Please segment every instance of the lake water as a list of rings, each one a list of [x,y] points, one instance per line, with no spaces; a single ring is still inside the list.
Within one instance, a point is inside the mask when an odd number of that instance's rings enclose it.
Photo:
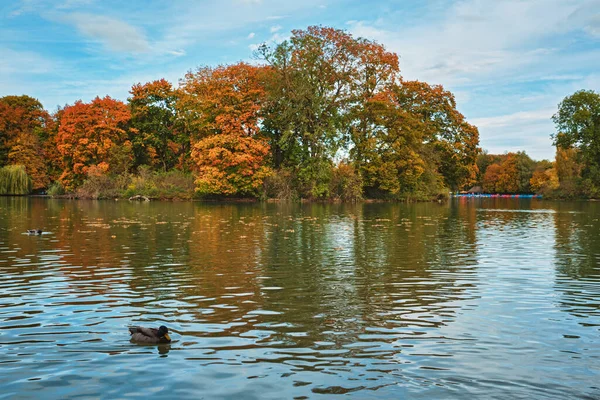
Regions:
[[[360,399],[506,398],[600,398],[600,203],[502,199],[456,199],[447,204],[365,204],[359,205],[225,204],[107,201],[80,201],[4,197],[0,199],[0,398],[122,398],[126,397],[236,399],[336,398],[342,396]],[[168,326],[174,343],[160,346],[142,346],[130,343],[127,325]],[[41,236],[25,236],[25,230],[38,227],[47,231]]]

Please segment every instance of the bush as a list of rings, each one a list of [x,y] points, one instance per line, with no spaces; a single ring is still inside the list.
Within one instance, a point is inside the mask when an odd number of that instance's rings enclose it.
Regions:
[[[79,198],[96,199],[120,198],[130,182],[130,177],[128,174],[115,176],[100,174],[88,174],[88,178],[84,182],[76,191],[76,196]]]
[[[299,197],[294,187],[294,183],[296,179],[293,173],[289,169],[281,168],[283,169],[276,170],[264,180],[264,191],[267,198],[272,198],[282,200],[297,200]]]
[[[332,200],[348,202],[356,202],[362,200],[362,179],[356,170],[352,165],[345,163],[341,163],[332,170],[332,177],[329,186],[329,193]]]
[[[62,184],[58,181],[52,183],[47,191],[48,195],[52,196],[52,197],[56,196],[60,196],[65,194],[65,190]]]
[[[177,170],[173,170],[166,172],[152,172],[148,166],[143,166],[138,169],[138,174],[132,178],[123,194],[126,197],[131,197],[137,195],[141,195],[152,198],[173,199],[193,199],[195,186],[194,183],[194,177],[190,174]]]

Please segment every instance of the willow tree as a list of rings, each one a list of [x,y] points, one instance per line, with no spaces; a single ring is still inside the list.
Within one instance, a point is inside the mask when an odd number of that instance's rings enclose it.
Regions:
[[[25,167],[22,165],[11,165],[0,168],[0,195],[21,195],[30,194],[32,187],[32,180],[27,174]]]

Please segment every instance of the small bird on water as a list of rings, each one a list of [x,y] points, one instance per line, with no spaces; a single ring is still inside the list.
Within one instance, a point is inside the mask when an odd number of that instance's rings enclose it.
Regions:
[[[31,230],[27,230],[27,234],[30,235],[42,235],[43,231],[40,229],[29,229]]]
[[[147,344],[153,344],[170,343],[171,339],[168,333],[168,329],[164,326],[160,326],[158,329],[154,328],[148,328],[135,326],[133,327],[129,327],[129,331],[131,336],[131,340],[137,342]]]

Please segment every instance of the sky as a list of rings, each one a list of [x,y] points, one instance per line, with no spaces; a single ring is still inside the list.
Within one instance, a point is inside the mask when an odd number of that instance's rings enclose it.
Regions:
[[[176,84],[185,73],[200,66],[257,61],[252,52],[263,42],[274,44],[288,38],[292,29],[302,29],[312,25],[330,26],[379,42],[399,55],[403,78],[442,85],[455,94],[458,108],[470,122],[479,128],[481,147],[493,154],[524,150],[535,159],[551,159],[555,156],[551,136],[555,131],[551,118],[563,98],[581,89],[600,91],[600,0],[310,0],[223,0],[219,1],[95,0],[1,0],[0,10],[0,96],[26,94],[39,99],[49,112],[78,100],[89,101],[95,97],[108,95],[126,101],[131,85],[164,78]]]

